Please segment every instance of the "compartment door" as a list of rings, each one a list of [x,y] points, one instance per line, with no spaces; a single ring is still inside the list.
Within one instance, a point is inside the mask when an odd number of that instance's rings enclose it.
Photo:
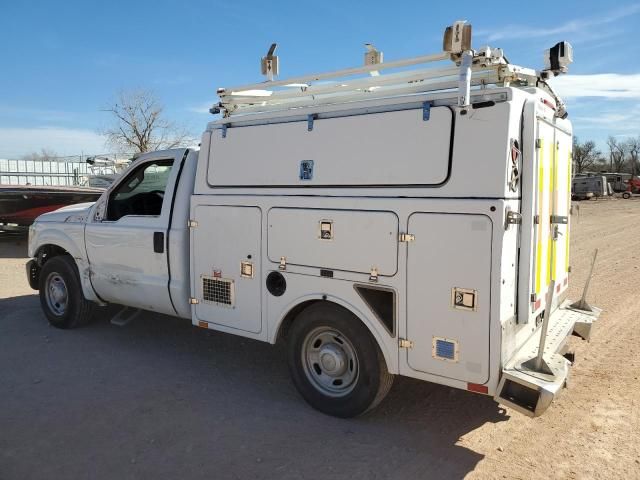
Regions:
[[[356,272],[369,274],[374,267],[381,276],[392,276],[397,273],[398,237],[398,218],[395,213],[382,211],[303,209],[296,208],[272,208],[268,214],[268,253],[270,261],[278,263],[283,255],[289,264]]]
[[[553,169],[553,182],[551,226],[552,250],[550,257],[551,264],[550,269],[553,273],[556,281],[556,295],[568,288],[569,252],[569,213],[571,201],[571,192],[570,185],[571,181],[572,149],[572,136],[556,128],[555,133],[555,151]]]
[[[531,312],[535,316],[544,310],[546,292],[552,279],[556,280],[556,295],[567,288],[568,265],[570,189],[571,175],[571,135],[566,133],[543,121],[538,121],[539,144],[537,151],[537,174],[535,204],[534,241],[533,245],[532,294]]]
[[[195,220],[199,223],[192,231],[192,262],[193,288],[192,295],[198,302],[194,307],[194,322],[201,321],[211,323],[215,325],[253,333],[261,333],[261,272],[260,263],[261,241],[261,211],[258,207],[213,206],[199,205],[194,207]]]
[[[413,370],[479,384],[485,383],[489,376],[489,337],[492,222],[487,216],[466,214],[414,213],[409,218],[408,231],[415,235],[415,240],[408,245],[407,280],[407,338],[414,343],[412,348],[404,350],[409,368]]]

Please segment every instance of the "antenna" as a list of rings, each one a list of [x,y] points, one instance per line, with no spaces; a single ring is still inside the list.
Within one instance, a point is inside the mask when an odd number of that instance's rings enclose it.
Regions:
[[[272,43],[268,51],[266,56],[261,58],[261,73],[266,76],[268,81],[273,81],[274,76],[278,76],[279,72],[279,65],[278,56],[274,55],[275,51],[277,47],[277,43]]]

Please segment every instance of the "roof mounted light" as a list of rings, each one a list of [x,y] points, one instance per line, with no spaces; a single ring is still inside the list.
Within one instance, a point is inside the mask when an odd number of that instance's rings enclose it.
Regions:
[[[568,67],[573,61],[573,49],[570,43],[565,41],[563,41],[558,43],[549,49],[545,50],[544,55],[544,70],[541,72],[545,78],[556,76],[562,73],[566,73],[568,71]]]
[[[444,33],[443,42],[443,51],[449,53],[453,56],[461,55],[465,51],[471,50],[472,30],[472,26],[465,20],[460,21],[456,21],[453,25],[446,28]]]

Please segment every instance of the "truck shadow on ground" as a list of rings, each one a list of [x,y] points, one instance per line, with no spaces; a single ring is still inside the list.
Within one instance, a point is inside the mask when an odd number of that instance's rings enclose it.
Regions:
[[[26,233],[22,233],[4,232],[0,231],[0,258],[27,258],[28,241],[28,237]]]
[[[12,367],[0,369],[0,397],[3,404],[0,419],[0,463],[8,477],[90,478],[318,478],[323,477],[356,479],[389,478],[464,478],[484,456],[459,444],[459,438],[488,422],[502,422],[509,417],[488,397],[399,377],[386,400],[375,410],[362,418],[343,420],[323,415],[310,408],[299,396],[289,379],[283,348],[230,335],[194,328],[189,321],[146,313],[125,327],[112,326],[103,311],[91,326],[66,332],[47,326],[36,295],[31,295],[0,300],[0,364]]]

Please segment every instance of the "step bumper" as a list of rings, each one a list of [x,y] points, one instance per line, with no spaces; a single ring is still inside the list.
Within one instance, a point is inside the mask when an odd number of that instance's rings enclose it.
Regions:
[[[592,311],[579,310],[572,307],[572,303],[567,300],[551,315],[543,359],[546,366],[545,371],[539,371],[532,368],[531,360],[537,356],[541,329],[537,329],[503,368],[495,399],[499,403],[510,407],[530,417],[536,417],[545,412],[552,402],[567,384],[571,362],[563,356],[566,352],[566,346],[569,336],[574,334],[586,340],[591,338],[594,324],[602,310],[591,306]]]

